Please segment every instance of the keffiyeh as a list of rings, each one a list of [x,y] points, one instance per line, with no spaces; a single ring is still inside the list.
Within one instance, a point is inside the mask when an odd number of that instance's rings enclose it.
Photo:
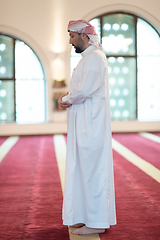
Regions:
[[[88,43],[103,51],[103,48],[99,41],[99,38],[94,27],[95,26],[93,26],[88,22],[84,20],[78,20],[76,21],[70,21],[68,25],[68,31],[80,33],[84,33],[85,34],[89,37],[89,41]]]

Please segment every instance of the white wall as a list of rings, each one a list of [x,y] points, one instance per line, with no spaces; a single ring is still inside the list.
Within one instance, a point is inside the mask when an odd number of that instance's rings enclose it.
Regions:
[[[82,19],[88,20],[106,12],[115,11],[125,11],[134,13],[147,19],[155,26],[158,31],[160,31],[160,0],[135,0],[134,2],[131,0],[91,0],[83,0],[79,1],[67,0],[0,0],[0,32],[11,34],[23,40],[33,48],[41,60],[45,70],[48,92],[47,90],[48,120],[52,125],[54,130],[57,123],[62,121],[64,126],[63,131],[66,131],[66,112],[57,113],[53,111],[53,96],[54,92],[53,87],[53,79],[58,78],[65,79],[68,84],[70,80],[70,48],[68,41],[67,25],[69,20]],[[19,127],[14,123],[14,130],[12,132],[13,124],[7,124],[5,125],[0,125],[0,135],[15,134],[22,134],[28,132],[28,134],[34,134],[34,129],[28,125],[21,125],[21,130],[19,133]],[[135,121],[131,123],[127,122],[123,123],[114,122],[112,130],[115,131],[123,129],[121,125],[128,126],[127,131],[140,131],[142,124]],[[58,58],[62,63],[62,71],[56,72],[56,66],[55,62]],[[160,123],[151,123],[152,127],[149,128],[156,131],[160,130]],[[35,134],[41,133],[45,133],[42,129],[41,125],[37,125]],[[56,131],[60,131],[63,129],[56,127]],[[46,134],[48,131],[48,127],[46,127]],[[149,127],[148,122],[146,126]]]

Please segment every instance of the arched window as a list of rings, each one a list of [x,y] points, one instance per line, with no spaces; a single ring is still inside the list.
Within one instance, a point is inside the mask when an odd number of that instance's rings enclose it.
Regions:
[[[143,19],[137,16],[130,14],[120,12],[118,13],[111,13],[94,18],[89,22],[94,25],[101,40],[108,62],[109,80],[110,94],[111,116],[112,120],[132,120],[137,119],[141,121],[153,121],[160,120],[160,36],[153,26]],[[75,53],[71,59],[71,68],[74,68],[73,64],[75,56]]]
[[[2,34],[0,34],[0,122],[8,122],[29,123],[37,123],[46,121],[45,98],[45,78],[43,69],[41,64],[37,56],[31,48],[27,44],[20,40],[13,37]]]

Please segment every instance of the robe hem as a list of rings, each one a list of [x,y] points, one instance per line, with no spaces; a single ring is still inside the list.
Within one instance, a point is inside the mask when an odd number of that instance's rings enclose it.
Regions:
[[[73,222],[71,221],[63,221],[63,225],[71,226],[78,223],[84,223],[87,227],[92,228],[106,228],[104,229],[110,228],[111,225],[115,225],[118,223],[114,220],[106,223],[90,223],[83,220],[78,220]]]

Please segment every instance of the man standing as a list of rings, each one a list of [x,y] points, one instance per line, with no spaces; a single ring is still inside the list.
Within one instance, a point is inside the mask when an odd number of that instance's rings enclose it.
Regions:
[[[109,94],[108,77],[106,57],[100,43],[94,27],[86,21],[82,20],[76,21],[70,21],[68,25],[68,30],[70,38],[70,44],[75,47],[75,51],[82,54],[82,58],[73,72],[68,93],[60,97],[59,103],[62,108],[67,108],[67,121],[68,129],[67,152],[66,166],[65,185],[63,205],[63,224],[79,228],[71,233],[79,235],[98,233],[102,233],[112,225],[116,225],[115,201],[112,153],[111,136]]]

